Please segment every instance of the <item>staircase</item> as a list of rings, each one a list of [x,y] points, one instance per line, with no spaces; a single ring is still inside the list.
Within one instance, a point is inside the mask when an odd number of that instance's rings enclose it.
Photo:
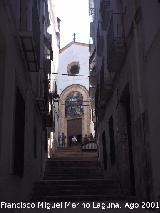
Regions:
[[[71,148],[59,148],[56,153],[53,159],[48,159],[46,166],[45,172],[44,176],[42,180],[34,184],[32,196],[32,201],[46,201],[50,202],[61,201],[95,201],[110,200],[111,198],[120,199],[120,189],[119,184],[112,180],[108,180],[104,179],[103,171],[100,166],[97,159],[97,153],[87,152],[81,152],[80,147],[76,146]]]
[[[104,176],[103,171],[100,166],[97,159],[97,152],[82,152],[79,146],[75,146],[70,148],[59,148],[56,153],[53,159],[48,159],[44,176],[42,180],[34,184],[33,192],[31,196],[31,202],[45,201],[50,203],[53,205],[57,202],[61,202],[63,201],[68,202],[67,205],[71,205],[71,202],[76,202],[76,204],[80,209],[76,207],[76,209],[71,209],[68,211],[76,210],[72,212],[81,212],[82,209],[84,213],[85,212],[93,212],[93,210],[101,211],[101,209],[92,209],[93,205],[90,209],[85,209],[83,206],[84,202],[89,202],[93,204],[100,201],[105,203],[109,206],[109,203],[118,203],[122,209],[115,209],[111,207],[108,212],[113,212],[126,213],[130,212],[130,208],[124,208],[125,204],[131,202],[136,203],[135,198],[130,196],[126,197],[121,194],[120,185],[116,182],[110,179],[105,179]],[[136,210],[136,213],[147,213],[152,212],[153,209],[142,209],[141,206]],[[43,210],[37,209],[37,211],[33,211],[39,213],[42,212],[46,212]],[[48,210],[45,211],[48,212]]]

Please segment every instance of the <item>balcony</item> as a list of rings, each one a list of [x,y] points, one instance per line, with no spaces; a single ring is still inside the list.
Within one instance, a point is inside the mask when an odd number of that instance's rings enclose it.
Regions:
[[[46,47],[48,50],[47,49],[47,54],[46,54],[49,59],[50,57],[50,60],[53,60],[53,56],[52,45],[52,35],[48,33],[45,35],[44,36],[44,43]]]
[[[96,66],[95,68],[96,64],[96,53],[95,55],[96,51],[95,48],[94,48],[91,55],[89,59],[89,64],[90,72],[89,81],[91,86],[96,86]]]
[[[94,99],[95,97],[96,87],[89,87],[89,95],[91,99]]]
[[[100,4],[100,12],[102,19],[102,26],[103,30],[107,30],[110,18],[111,12],[111,3],[110,1],[112,0],[102,0]]]
[[[94,94],[94,98],[92,98],[90,99],[91,105],[91,109],[95,109],[95,96]],[[95,93],[95,92],[94,91],[94,93]]]
[[[89,82],[91,86],[95,87],[96,85],[97,80],[96,76],[96,72],[95,69],[94,69],[90,71]]]
[[[109,99],[111,97],[113,85],[113,81],[111,73],[109,73],[107,69],[105,67],[105,61],[104,56],[103,58],[100,71],[100,78],[99,93],[98,97],[99,97],[97,101],[100,106],[103,107]]]
[[[33,36],[32,32],[20,32],[19,34],[22,48],[26,62],[29,72],[37,72],[39,71],[38,67],[38,62],[36,52]]]
[[[107,34],[107,58],[108,68],[109,72],[116,72],[121,69],[122,64],[125,56],[126,49],[124,32],[123,19],[123,14],[121,13],[113,13],[110,19],[110,21]]]
[[[107,79],[109,80],[104,81],[102,85],[101,85],[99,97],[99,102],[100,100],[99,104],[102,106],[104,106],[111,96],[112,94],[113,88],[112,90],[113,86],[112,80]]]
[[[95,48],[95,45],[93,43],[89,43],[89,51],[92,56],[92,54]]]
[[[44,68],[45,74],[51,74],[51,60],[49,59],[45,59],[44,62]]]
[[[90,52],[91,54],[89,60],[89,64],[91,70],[95,65],[96,59],[96,50],[94,45],[92,43],[92,47],[90,48],[92,48]],[[91,44],[90,43],[90,45],[91,45]]]
[[[44,43],[49,50],[50,50],[52,45],[51,44],[52,40],[52,36],[48,33],[45,35],[44,36]]]
[[[45,112],[45,107],[46,109],[45,104],[45,99],[43,98],[37,98],[36,101],[38,108],[41,114],[44,114]]]
[[[95,108],[96,107],[92,108],[92,120],[95,125],[96,122],[96,117]]]
[[[89,0],[89,14],[90,16],[94,16],[95,12],[94,0]]]
[[[93,38],[95,37],[95,22],[93,21],[94,22],[90,22],[90,37]]]
[[[52,113],[48,113],[50,114],[46,115],[46,127],[53,127],[53,118]]]

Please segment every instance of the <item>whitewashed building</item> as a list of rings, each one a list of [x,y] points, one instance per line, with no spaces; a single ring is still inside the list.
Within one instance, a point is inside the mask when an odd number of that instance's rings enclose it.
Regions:
[[[86,134],[88,135],[92,132],[91,123],[91,106],[89,94],[89,45],[84,43],[76,42],[74,38],[74,40],[68,44],[60,50],[59,63],[57,78],[58,94],[60,94],[59,111],[59,133],[60,137],[64,132],[65,140],[65,144],[68,145],[71,143],[71,138],[75,135],[80,143]]]
[[[69,86],[73,84],[79,84],[84,86],[88,91],[89,87],[89,83],[88,79],[89,73],[89,48],[88,44],[81,43],[72,41],[73,42],[71,42],[60,50],[59,63],[57,79],[58,90],[58,94],[61,94],[64,89],[68,86]],[[77,73],[72,73],[72,71],[70,69],[72,65],[76,65],[77,64],[79,66],[79,70],[77,70]],[[69,75],[67,74],[73,74],[73,76]],[[79,74],[76,76],[74,75]]]

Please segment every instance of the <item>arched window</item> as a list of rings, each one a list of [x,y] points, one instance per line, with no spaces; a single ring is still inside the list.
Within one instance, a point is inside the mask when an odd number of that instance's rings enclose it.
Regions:
[[[67,97],[65,103],[65,116],[68,117],[79,117],[83,115],[83,97],[81,93],[79,92],[73,91],[75,92],[70,93]]]

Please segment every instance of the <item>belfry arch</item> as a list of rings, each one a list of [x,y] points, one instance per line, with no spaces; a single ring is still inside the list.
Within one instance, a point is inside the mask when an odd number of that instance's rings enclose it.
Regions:
[[[83,86],[78,84],[74,84],[74,85],[69,86],[64,89],[60,96],[59,107],[59,133],[62,134],[63,132],[67,139],[66,142],[67,144],[70,137],[76,134],[76,130],[78,135],[80,131],[81,131],[81,136],[82,140],[86,133],[88,136],[90,133],[91,113],[91,109],[89,93],[87,89]],[[72,124],[73,126],[73,135],[71,132]],[[69,100],[71,100],[71,104],[69,106]],[[66,105],[68,102],[69,110]],[[78,97],[78,100],[75,99]]]

